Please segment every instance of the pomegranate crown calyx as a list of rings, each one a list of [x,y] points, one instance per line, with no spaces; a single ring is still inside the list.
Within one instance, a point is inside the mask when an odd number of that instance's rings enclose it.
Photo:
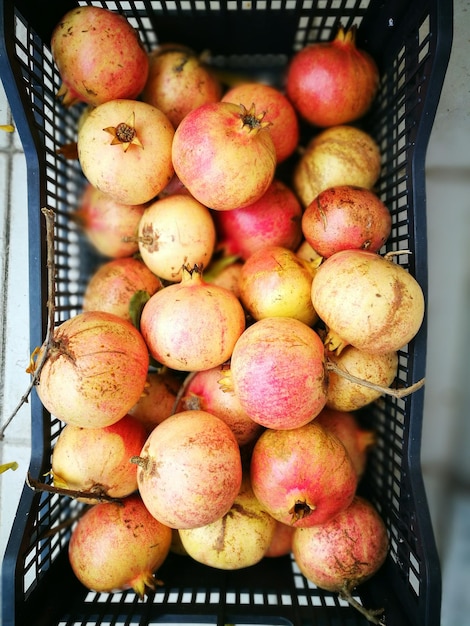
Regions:
[[[350,44],[355,45],[356,37],[357,25],[353,24],[348,30],[340,23],[338,29],[335,39],[336,43]]]
[[[242,104],[240,104],[240,113],[239,115],[242,123],[242,127],[248,126],[249,132],[253,131],[257,132],[263,128],[267,128],[273,124],[268,121],[263,121],[266,114],[266,110],[258,114],[256,112],[256,108],[254,103],[252,103],[250,109],[248,109]]]
[[[189,263],[184,263],[181,268],[183,273],[183,278],[188,280],[194,277],[202,277],[203,273],[204,267],[203,263],[195,263],[192,267]]]
[[[132,144],[136,145],[143,149],[143,146],[137,135],[135,127],[135,113],[133,112],[125,122],[120,122],[117,126],[113,127],[112,126],[102,129],[113,136],[113,140],[111,141],[111,145],[121,145],[125,153]]]

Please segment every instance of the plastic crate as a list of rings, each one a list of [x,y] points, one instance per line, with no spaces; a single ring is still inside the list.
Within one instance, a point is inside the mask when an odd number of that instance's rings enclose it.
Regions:
[[[427,284],[426,213],[424,165],[426,149],[450,53],[452,34],[452,3],[448,0],[340,0],[192,1],[118,0],[92,3],[124,13],[140,33],[146,48],[153,49],[158,42],[180,41],[199,51],[210,49],[214,64],[280,82],[290,55],[310,41],[331,40],[340,22],[346,27],[358,24],[357,43],[374,55],[381,72],[380,90],[373,112],[360,124],[377,139],[383,156],[382,173],[376,189],[392,213],[393,226],[387,249],[410,249],[414,254],[397,259],[417,278],[426,295]],[[142,602],[130,593],[99,594],[86,591],[73,575],[66,552],[71,529],[64,522],[74,513],[76,504],[61,496],[34,492],[25,485],[4,559],[2,572],[3,626],[71,624],[234,624],[354,626],[368,623],[362,616],[335,595],[316,588],[302,577],[289,557],[265,560],[253,567],[231,573],[211,569],[172,554],[158,573],[166,584]],[[55,97],[60,81],[48,47],[52,29],[65,12],[77,3],[58,0],[40,4],[32,0],[1,0],[0,5],[1,46],[0,51],[1,76],[25,150],[28,172],[31,327],[31,349],[42,343],[47,319],[46,296],[45,230],[41,207],[47,206],[56,212],[57,324],[80,312],[81,293],[98,260],[69,217],[85,184],[78,163],[59,156],[57,148],[75,139],[74,129],[81,109],[65,110]],[[357,595],[367,607],[384,607],[387,626],[438,626],[440,622],[440,570],[420,469],[420,447],[424,389],[402,399],[385,398],[366,409],[364,417],[379,433],[361,489],[376,504],[388,528],[392,548],[384,566],[372,580],[357,589]],[[30,472],[38,480],[50,469],[50,453],[63,424],[45,411],[34,392],[30,398],[32,418],[32,451]],[[417,337],[399,353],[398,384],[409,385],[425,375],[426,319]]]

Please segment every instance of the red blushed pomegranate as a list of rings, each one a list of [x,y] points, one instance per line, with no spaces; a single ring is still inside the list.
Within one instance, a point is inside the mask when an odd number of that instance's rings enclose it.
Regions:
[[[406,345],[418,332],[424,316],[424,296],[420,285],[410,273],[393,261],[374,253],[360,250],[344,250],[336,253],[323,262],[318,269],[312,283],[312,299],[313,305],[319,316],[329,329],[325,344],[329,350],[339,353],[348,343],[358,349],[377,354],[395,351]]]
[[[191,376],[177,409],[178,411],[189,410],[203,410],[215,415],[224,421],[232,430],[239,445],[243,446],[255,440],[262,430],[261,426],[252,420],[240,404],[237,395],[232,391],[224,391],[223,387],[220,382],[226,375],[227,366],[224,364],[211,369],[197,372]]]
[[[52,469],[54,486],[69,489],[89,492],[95,495],[104,495],[119,498],[129,495],[137,490],[137,467],[128,461],[133,456],[139,454],[147,438],[147,431],[141,423],[130,415],[125,415],[122,419],[108,427],[100,428],[81,428],[68,423],[61,432],[54,447],[52,455]],[[96,499],[90,499],[89,502],[96,503]]]
[[[250,471],[253,491],[260,502],[277,521],[295,527],[308,527],[326,522],[348,506],[352,502],[357,486],[357,475],[345,447],[337,437],[318,424],[314,420],[306,425],[288,430],[267,430],[262,433],[253,448]]]
[[[184,267],[181,282],[171,284],[154,294],[145,305],[141,315],[140,328],[151,355],[160,363],[172,369],[180,371],[198,371],[216,367],[229,359],[235,344],[245,328],[245,312],[237,297],[227,289],[205,282],[200,268],[196,266],[191,269]]]
[[[39,383],[36,388],[40,400],[49,412],[62,421],[78,426],[94,428],[109,426],[121,419],[138,400],[144,389],[149,363],[147,347],[141,335],[133,325],[111,313],[92,311],[80,313],[56,327],[40,376]],[[42,358],[41,349],[32,370]]]
[[[150,434],[139,456],[131,460],[138,465],[138,479],[139,491],[146,506],[153,516],[161,522],[175,529],[199,527],[217,520],[229,511],[241,487],[242,467],[239,447],[231,430],[221,419],[207,412],[194,410],[176,413],[157,426]]]
[[[149,56],[149,71],[147,81],[142,92],[142,99],[163,111],[168,117],[175,128],[190,111],[204,104],[219,101],[222,93],[221,84],[214,74],[205,66],[193,51],[181,49],[171,49],[171,47],[165,47],[154,50]]]
[[[328,354],[329,361],[347,374],[382,387],[389,387],[396,378],[398,367],[398,353],[394,351],[387,351],[380,353],[369,353],[349,345],[337,354],[333,352]],[[379,398],[383,394],[380,390],[349,379],[340,373],[330,370],[328,380],[328,390],[326,406],[331,409],[342,411],[354,411],[360,409]]]
[[[172,415],[174,411],[174,406],[179,389],[181,385],[181,378],[173,371],[166,368],[162,368],[158,371],[153,371],[148,373],[144,391],[135,405],[129,411],[130,416],[131,415],[144,425],[148,433],[152,431],[154,427]]]
[[[255,202],[246,207],[234,209],[230,211],[214,211],[213,215],[217,230],[220,246],[224,248],[228,254],[235,254],[245,260],[252,254],[266,245],[277,245],[294,250],[300,243],[302,236],[301,226],[302,208],[296,196],[288,186],[278,179],[274,179],[267,191]]]
[[[242,268],[239,281],[240,299],[245,308],[256,321],[268,317],[288,317],[297,319],[310,327],[318,319],[311,300],[311,286],[313,278],[310,271],[294,251],[278,246],[265,246],[252,254],[245,262]]]
[[[385,525],[375,507],[367,499],[357,496],[347,508],[325,523],[309,528],[299,528],[295,530],[293,538],[293,552],[296,563],[305,577],[319,587],[328,591],[339,592],[342,598],[347,600],[374,623],[379,624],[376,611],[369,611],[354,601],[351,595],[354,588],[369,579],[380,569],[386,558],[390,546]]]
[[[145,204],[133,205],[128,205],[117,202],[111,197],[90,184],[87,184],[80,200],[77,210],[72,216],[83,231],[91,245],[103,256],[113,258],[129,257],[138,252],[138,243],[136,237],[140,220],[146,208]]]
[[[321,339],[314,330],[302,322],[289,317],[271,317],[257,321],[246,329],[237,341],[233,350],[229,371],[224,382],[228,388],[232,385],[242,407],[254,421],[268,428],[279,429],[291,429],[299,427],[311,421],[325,405],[327,392],[324,349]]]
[[[372,252],[378,252],[388,239],[391,231],[391,215],[387,207],[373,191],[363,188],[345,185],[328,188],[319,194],[308,206],[302,216],[302,231],[305,238],[320,255],[326,258],[341,250],[350,249],[363,249]]]
[[[172,147],[172,156],[175,172],[181,181],[195,198],[208,207],[215,210],[229,210],[251,204],[260,198],[268,189],[274,177],[276,165],[276,154],[273,141],[263,113],[227,102],[217,102],[203,105],[187,114],[176,130]]]
[[[158,276],[168,281],[177,282],[181,281],[183,265],[193,266],[197,264],[205,267],[209,264],[215,247],[216,239],[215,226],[211,214],[207,208],[191,196],[183,194],[174,194],[165,198],[159,199],[149,205],[142,217],[138,227],[139,239],[139,250],[144,263]]]
[[[311,124],[320,127],[326,127],[348,123],[361,118],[369,109],[377,92],[379,81],[379,72],[374,59],[365,51],[358,48],[355,43],[356,27],[346,30],[340,26],[334,40],[330,42],[318,42],[308,45],[294,55],[289,66],[286,79],[286,90],[287,96],[301,116]]]
[[[381,167],[381,154],[379,146],[368,133],[356,127],[348,125],[341,125],[328,128],[314,136],[307,145],[296,165],[293,173],[292,186],[304,209],[323,191],[331,187],[342,185],[351,185],[371,189],[379,178]]]
[[[236,570],[251,566],[261,561],[269,546],[274,533],[276,522],[260,504],[254,495],[248,474],[243,477],[241,488],[229,511],[223,516],[210,524],[195,528],[178,530],[183,545],[187,553],[195,560],[211,567],[224,570]]]
[[[154,575],[167,557],[171,542],[172,530],[158,521],[148,512],[139,495],[135,494],[123,499],[121,503],[100,503],[92,507],[80,517],[71,535],[68,555],[73,572],[85,587],[98,592],[112,592],[131,589],[142,599],[149,590],[154,590],[158,584]]]
[[[53,31],[51,41],[51,50],[62,80],[62,85],[57,95],[66,107],[80,101],[96,106],[104,102],[120,98],[134,99],[141,93],[147,79],[149,64],[148,57],[142,45],[137,32],[123,15],[99,7],[83,6],[71,10],[64,15]]]
[[[115,259],[104,264],[98,268],[90,278],[84,294],[83,305],[83,311],[105,311],[116,315],[127,321],[131,321],[130,307],[132,299],[137,292],[145,292],[150,297],[164,286],[161,282],[142,261],[132,257]]]
[[[276,151],[277,162],[281,163],[294,153],[299,141],[299,124],[296,111],[285,95],[279,90],[274,87],[264,83],[252,82],[237,85],[228,90],[221,99],[236,104],[243,104],[247,109],[254,103],[257,111],[265,112],[264,120],[270,123],[269,127]]]
[[[369,451],[375,445],[376,437],[374,431],[361,426],[356,416],[352,412],[341,411],[324,408],[316,418],[315,422],[338,437],[345,447],[348,453],[359,478],[363,475],[366,465]]]
[[[125,204],[142,204],[150,201],[162,191],[171,179],[174,173],[171,157],[171,149],[174,133],[172,124],[163,112],[145,102],[127,99],[119,99],[103,103],[91,111],[78,132],[77,147],[79,161],[85,176],[90,183],[119,202]]]

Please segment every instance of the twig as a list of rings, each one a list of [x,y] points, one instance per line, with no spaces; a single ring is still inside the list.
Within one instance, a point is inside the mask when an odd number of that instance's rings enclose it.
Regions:
[[[98,502],[110,502],[122,504],[122,498],[113,497],[101,492],[85,491],[62,488],[51,485],[35,480],[29,471],[26,478],[26,484],[35,491],[52,493],[69,497],[75,499],[92,499]]]
[[[408,387],[406,387],[399,389],[395,389],[379,385],[367,380],[359,378],[349,373],[341,368],[335,363],[328,359],[326,363],[326,369],[335,373],[340,376],[345,378],[352,383],[361,385],[373,389],[382,394],[389,395],[399,399],[409,395],[421,388],[425,383],[425,379],[423,378]]]
[[[52,341],[53,335],[55,316],[55,263],[54,234],[55,214],[51,209],[43,208],[41,210],[46,219],[47,270],[47,282],[48,298],[47,302],[48,314],[48,320],[45,340],[40,348],[38,348],[33,352],[30,365],[26,371],[32,374],[30,383],[14,410],[0,430],[0,441],[4,439],[4,434],[7,428],[23,405],[28,402],[29,396],[33,388],[37,384],[43,366],[47,358]],[[37,362],[33,362],[34,355],[42,353]]]
[[[49,537],[52,537],[64,530],[69,528],[85,514],[89,509],[92,505],[87,505],[81,509],[74,515],[66,519],[62,522],[57,525],[52,527],[40,534],[40,540],[43,540]]]
[[[386,260],[391,260],[393,257],[401,255],[412,255],[412,251],[411,250],[403,249],[404,250],[399,250],[389,251],[384,254],[383,257]]]
[[[365,608],[358,602],[355,599],[350,592],[348,588],[347,584],[345,584],[343,589],[339,593],[340,597],[349,603],[352,607],[358,611],[370,622],[379,626],[385,626],[384,618],[379,618],[378,616],[383,614],[384,610],[380,609],[374,610]]]

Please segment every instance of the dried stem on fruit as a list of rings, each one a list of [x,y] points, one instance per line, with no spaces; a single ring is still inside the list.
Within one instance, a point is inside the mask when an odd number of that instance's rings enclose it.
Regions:
[[[60,495],[67,496],[74,499],[84,498],[89,499],[93,499],[99,502],[111,502],[121,504],[123,499],[112,497],[100,491],[89,491],[75,490],[58,487],[35,480],[29,472],[27,473],[26,484],[35,491],[43,491]]]
[[[363,606],[352,596],[348,583],[345,583],[342,590],[339,593],[340,598],[348,602],[352,607],[358,611],[370,622],[379,626],[385,626],[385,622],[383,617],[379,618],[378,616],[383,614],[384,609],[375,609],[377,610],[368,609]]]
[[[367,380],[359,378],[349,373],[327,358],[326,365],[327,371],[331,371],[338,375],[343,377],[352,383],[358,384],[375,390],[385,395],[388,395],[397,398],[402,398],[409,395],[423,387],[425,383],[425,378],[420,379],[415,383],[407,387],[396,389],[379,385]]]

